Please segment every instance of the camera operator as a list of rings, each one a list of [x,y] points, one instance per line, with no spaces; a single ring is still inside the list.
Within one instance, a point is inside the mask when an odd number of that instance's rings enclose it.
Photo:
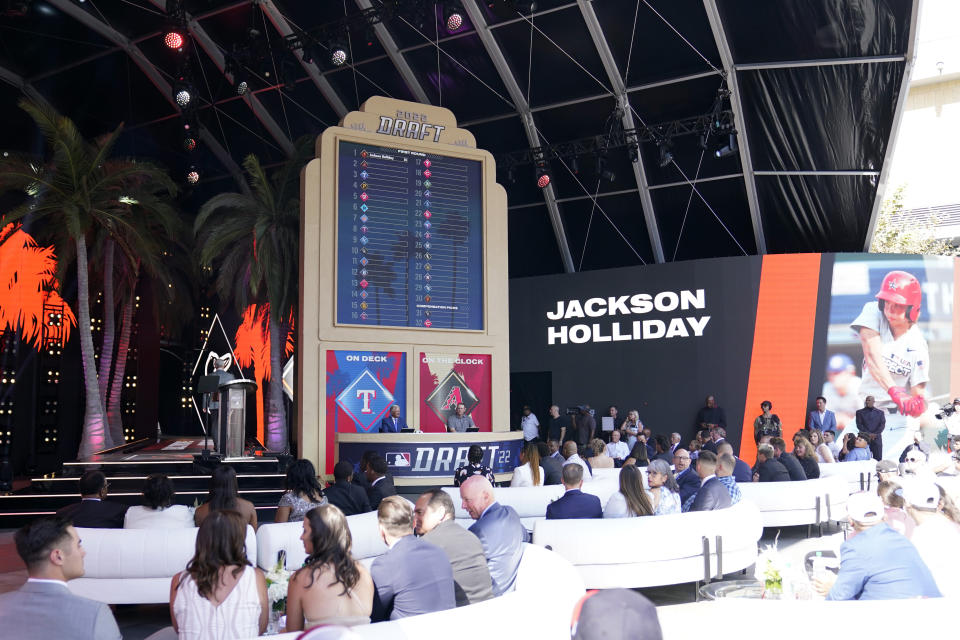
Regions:
[[[952,403],[943,405],[940,412],[936,414],[936,418],[943,421],[948,433],[951,437],[960,436],[960,398],[956,398]]]

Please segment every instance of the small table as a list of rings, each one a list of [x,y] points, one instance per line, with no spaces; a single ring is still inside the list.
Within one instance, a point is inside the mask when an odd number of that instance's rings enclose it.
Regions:
[[[701,598],[705,600],[712,601],[724,598],[757,599],[761,599],[763,592],[763,584],[756,580],[727,580],[729,581],[714,582],[702,586],[699,591]]]

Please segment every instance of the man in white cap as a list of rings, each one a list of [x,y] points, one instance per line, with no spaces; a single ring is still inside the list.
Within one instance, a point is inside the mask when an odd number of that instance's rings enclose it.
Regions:
[[[884,506],[878,495],[860,491],[850,496],[847,504],[848,518],[857,535],[841,545],[841,564],[837,578],[819,579],[814,580],[814,588],[828,600],[883,600],[922,597],[937,597],[941,595],[931,573],[910,541],[883,522]]]
[[[933,575],[939,589],[945,597],[960,595],[960,558],[952,550],[960,549],[960,529],[942,513],[940,491],[934,482],[917,479],[905,483],[902,492],[907,513],[916,521],[917,525],[913,530],[911,540]]]

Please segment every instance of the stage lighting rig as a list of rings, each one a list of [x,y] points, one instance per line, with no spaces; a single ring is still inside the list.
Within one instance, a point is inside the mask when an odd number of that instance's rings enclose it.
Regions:
[[[197,140],[190,135],[187,135],[183,141],[183,146],[185,151],[190,152],[194,151],[197,146]]]
[[[444,3],[443,15],[446,28],[449,33],[456,33],[464,24],[464,20],[463,11],[458,2],[453,1],[449,1]]]
[[[195,166],[191,166],[190,169],[186,175],[186,180],[189,184],[194,185],[198,183],[199,179],[199,173]]]
[[[665,139],[657,143],[658,149],[658,164],[660,168],[664,168],[673,162],[674,158],[672,152],[673,142],[669,139]]]
[[[173,28],[166,31],[163,36],[163,41],[166,47],[172,50],[182,52],[183,48],[186,43],[186,37],[182,29],[177,28]]]
[[[738,153],[739,150],[736,132],[732,132],[728,134],[728,143],[716,150],[714,154],[716,159],[720,159],[728,157]]]
[[[342,66],[348,59],[347,47],[339,40],[333,40],[328,44],[329,57],[329,61],[332,66],[337,67]]]
[[[536,183],[539,188],[544,189],[551,183],[551,178],[549,168],[544,164],[538,166],[536,171],[537,179]]]

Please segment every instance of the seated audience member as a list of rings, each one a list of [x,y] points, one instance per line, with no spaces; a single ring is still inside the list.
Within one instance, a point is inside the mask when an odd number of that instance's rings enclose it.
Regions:
[[[171,581],[169,608],[174,629],[181,639],[194,638],[221,640],[257,636],[266,630],[269,612],[266,581],[263,572],[250,564],[246,554],[245,541],[247,517],[235,511],[217,509],[209,512],[200,523],[195,546],[195,553],[185,570],[175,575]]]
[[[81,501],[59,509],[55,514],[69,519],[75,527],[92,528],[123,528],[124,520],[128,505],[105,500],[108,494],[109,485],[104,474],[100,471],[92,470],[84,473],[79,480],[79,489],[81,496]]]
[[[841,462],[845,461],[848,454],[854,447],[854,442],[856,435],[852,433],[846,433],[843,437],[839,453],[837,454],[836,459]]]
[[[960,556],[954,550],[960,549],[960,528],[946,516],[942,512],[940,507],[941,495],[937,485],[933,482],[921,480],[914,480],[905,484],[902,491],[907,513],[916,523],[910,539],[933,576],[939,590],[944,597],[952,597],[960,595]]]
[[[592,471],[588,464],[577,452],[577,444],[571,440],[563,444],[563,454],[565,459],[563,466],[570,464],[579,464],[584,470],[584,477],[592,477]]]
[[[366,476],[369,486],[367,494],[371,510],[377,510],[381,501],[387,497],[396,495],[397,493],[391,477],[387,474],[388,468],[386,461],[381,457],[377,456],[371,460],[367,467]]]
[[[369,570],[351,556],[352,537],[345,515],[335,505],[327,504],[312,509],[305,514],[301,539],[307,555],[304,565],[289,580],[286,612],[287,616],[286,631],[297,631],[323,624],[327,625],[354,626],[369,623],[373,605],[374,584]]]
[[[938,484],[936,485],[940,494],[939,508],[941,512],[952,522],[960,528],[960,511],[954,501],[946,491],[942,485]]]
[[[731,498],[726,486],[720,482],[716,475],[717,459],[716,455],[708,451],[703,451],[697,460],[697,473],[701,480],[701,485],[695,494],[683,506],[683,511],[705,511],[726,508],[731,506]]]
[[[729,454],[734,458],[735,464],[733,472],[733,477],[737,483],[745,483],[752,482],[752,472],[749,465],[734,455],[733,446],[728,442],[722,442],[718,447],[718,456],[724,454]]]
[[[545,478],[545,473],[544,468],[540,465],[540,461],[538,443],[534,442],[527,442],[524,446],[520,453],[520,458],[521,466],[515,467],[510,484],[511,487],[524,487],[543,486]]]
[[[480,539],[491,577],[494,595],[498,596],[514,590],[517,572],[523,551],[522,543],[526,540],[527,535],[518,515],[512,507],[501,505],[494,500],[493,487],[487,479],[481,476],[475,476],[468,479],[460,488],[462,507],[476,521],[468,530]]]
[[[653,439],[656,454],[653,459],[661,459],[670,464],[672,464],[672,452],[669,444],[665,436],[657,434]]]
[[[681,512],[681,503],[677,484],[667,463],[662,460],[653,460],[647,468],[647,479],[650,492],[651,505],[653,509],[653,515],[667,515]]]
[[[151,474],[146,478],[143,491],[143,506],[131,506],[126,512],[124,520],[124,528],[131,529],[165,529],[188,528],[194,527],[194,516],[192,507],[172,504],[175,493],[172,481],[165,474]]]
[[[356,485],[361,487],[365,492],[370,488],[366,478],[366,471],[371,460],[380,455],[374,450],[365,450],[362,454],[352,479],[352,482]]]
[[[736,465],[736,460],[732,454],[726,453],[721,453],[717,458],[716,474],[717,478],[726,488],[730,497],[731,505],[736,504],[741,500],[741,492],[733,475],[733,472]]]
[[[370,571],[375,587],[372,618],[374,622],[400,618],[456,608],[456,602],[452,568],[445,552],[438,547],[413,535],[413,510],[408,501],[398,495],[384,497],[378,508],[378,524],[380,535],[389,550],[373,560]]]
[[[561,440],[551,438],[547,442],[548,452],[548,456],[563,463],[564,458],[561,452]],[[544,456],[541,456],[542,459]]]
[[[540,465],[543,469],[544,473],[543,485],[555,485],[561,483],[562,464],[563,456],[553,457],[549,452],[549,447],[547,443],[539,442],[537,445],[540,458]]]
[[[589,446],[593,455],[587,459],[587,463],[590,465],[591,469],[614,468],[614,460],[606,452],[606,446],[602,439],[596,438],[590,441]]]
[[[835,461],[840,461],[839,455],[841,450],[841,444],[836,441],[836,433],[832,430],[827,430],[822,432],[823,442],[830,451]]]
[[[674,453],[673,461],[675,472],[675,480],[679,490],[680,502],[683,503],[696,492],[700,485],[700,480],[695,469],[692,465],[690,455],[686,450],[679,448]]]
[[[624,465],[621,469],[619,476],[619,490],[611,495],[603,510],[603,518],[617,518],[653,515],[653,508],[647,493],[644,488],[641,473],[634,465]]]
[[[893,530],[883,522],[884,508],[878,495],[860,491],[849,496],[847,504],[848,519],[857,535],[845,541],[840,548],[841,563],[838,575],[814,579],[814,589],[829,600],[885,600],[940,596],[935,580],[911,541]]]
[[[654,441],[654,437],[650,428],[644,426],[641,433],[642,437],[641,440],[644,442],[647,449],[647,455],[649,461],[655,458],[657,454],[657,450]]]
[[[682,437],[678,432],[672,432],[670,438],[670,452],[672,456],[676,449],[680,448],[680,444]]]
[[[898,482],[887,480],[881,480],[877,486],[877,491],[884,505],[884,522],[893,529],[909,539],[912,535],[916,522],[906,513],[902,490]]]
[[[818,463],[832,463],[836,462],[833,452],[825,442],[823,432],[819,430],[815,429],[810,432],[810,442],[814,449]]]
[[[719,426],[715,426],[709,429],[709,437],[704,443],[702,448],[715,454],[717,446],[720,442],[725,441],[725,429]]]
[[[702,446],[698,438],[693,440],[691,440],[687,448],[691,458],[691,460],[695,460],[698,456]]]
[[[786,445],[783,438],[771,438],[770,444],[774,447],[774,453],[777,459],[787,470],[791,481],[801,481],[807,479],[806,474],[798,459],[792,454],[786,451]]]
[[[484,601],[493,598],[492,583],[482,544],[474,534],[455,523],[455,508],[451,497],[441,489],[435,488],[427,491],[418,498],[414,510],[414,532],[428,542],[435,545],[444,551],[452,567],[456,602],[457,607]]]
[[[642,434],[632,449],[628,457],[625,459],[624,464],[632,464],[638,467],[647,467],[650,463],[647,450]]]
[[[806,479],[814,479],[820,477],[820,470],[815,451],[813,445],[805,437],[799,436],[794,439],[794,456],[799,462],[804,472]]]
[[[214,468],[211,476],[207,500],[194,511],[194,523],[199,527],[210,513],[221,510],[234,511],[240,514],[246,523],[257,529],[257,515],[254,505],[249,501],[239,497],[236,471],[225,463]]]
[[[606,452],[609,457],[615,460],[624,460],[629,456],[630,450],[626,443],[621,440],[621,432],[618,430],[613,430],[610,435],[610,441],[606,446]]]
[[[896,483],[899,487],[899,467],[897,463],[891,460],[879,460],[876,465],[877,482],[890,481]]]
[[[305,459],[293,461],[288,468],[285,483],[285,492],[280,499],[274,521],[278,523],[302,521],[307,512],[316,507],[329,503],[317,479],[315,469],[311,462]]]
[[[755,482],[779,482],[791,480],[790,475],[786,467],[778,461],[775,455],[773,446],[764,442],[758,446],[756,471],[753,480]]]
[[[13,535],[17,553],[26,566],[27,580],[20,588],[0,595],[0,627],[3,631],[3,637],[28,639],[121,640],[121,635],[111,609],[107,604],[74,595],[67,585],[67,581],[84,576],[84,553],[78,533],[68,518],[59,515],[36,518]]]
[[[340,460],[334,467],[334,483],[325,490],[325,496],[329,503],[337,507],[347,516],[368,512],[372,510],[365,490],[352,482],[353,478],[353,466],[345,460]]]
[[[628,449],[632,449],[636,444],[638,436],[643,428],[639,418],[637,410],[630,410],[621,428]]]
[[[482,475],[492,484],[496,481],[491,468],[482,464],[484,453],[483,448],[478,445],[471,445],[468,451],[467,458],[467,464],[456,469],[454,476],[454,486],[459,487],[468,478],[475,475]]]
[[[574,607],[570,636],[571,640],[619,640],[628,638],[632,640],[662,640],[663,636],[656,609],[652,602],[642,595],[630,589],[618,588],[614,589],[589,590]]]
[[[583,469],[579,465],[568,464],[563,467],[563,484],[565,488],[564,495],[547,505],[546,512],[546,519],[576,519],[599,518],[603,517],[602,507],[598,496],[581,492],[583,480]]]
[[[851,449],[850,448],[842,461],[855,461],[870,460],[872,457],[869,448],[869,440],[865,434],[857,434],[853,441],[853,445]]]

